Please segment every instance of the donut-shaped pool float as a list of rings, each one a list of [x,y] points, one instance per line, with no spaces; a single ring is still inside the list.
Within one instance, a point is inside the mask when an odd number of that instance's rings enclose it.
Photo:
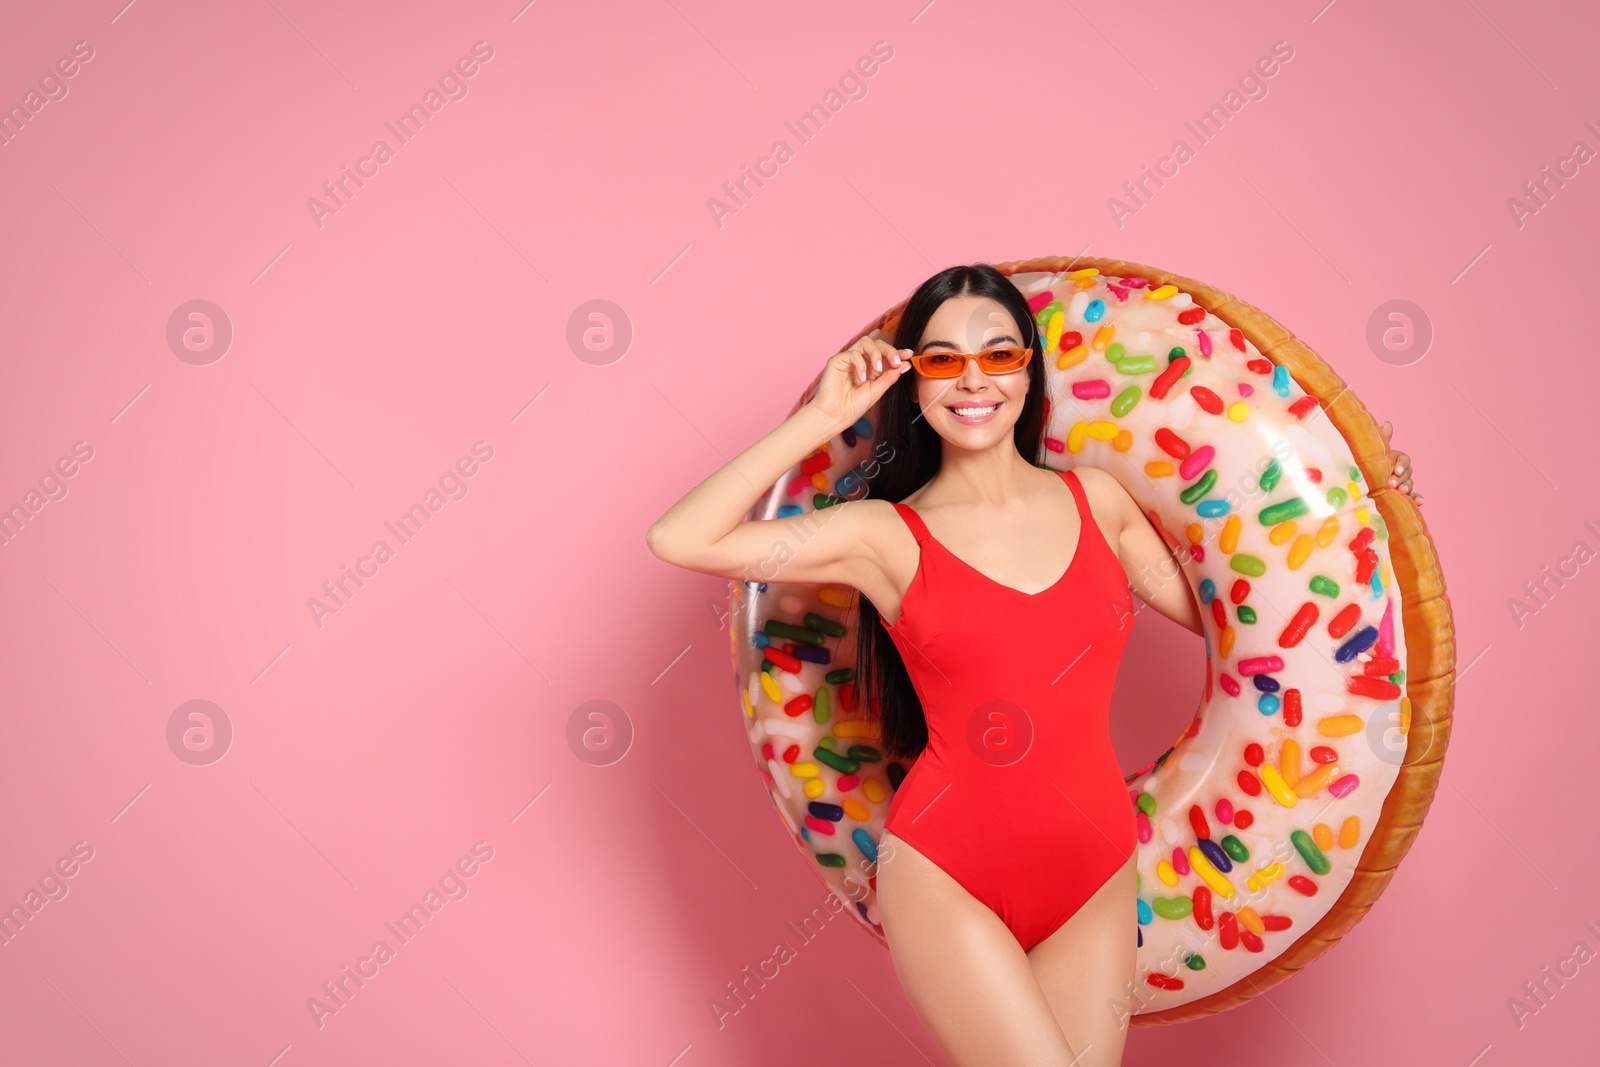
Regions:
[[[1138,826],[1137,1025],[1180,1021],[1230,1008],[1270,988],[1330,948],[1371,907],[1406,853],[1431,803],[1448,739],[1455,664],[1452,617],[1436,555],[1413,501],[1383,486],[1394,461],[1373,419],[1327,364],[1275,320],[1215,288],[1147,266],[1079,257],[999,264],[1037,314],[1047,377],[1046,451],[1033,462],[1059,470],[1086,463],[1114,474],[1167,541],[1201,608],[1207,656],[1198,713],[1170,749],[1126,779]],[[752,754],[776,809],[811,868],[879,942],[886,945],[874,899],[877,846],[889,804],[909,768],[882,753],[877,719],[854,689],[856,598],[853,588],[749,581],[731,584],[734,678]],[[747,518],[773,520],[863,497],[873,454],[874,409],[763,494]],[[858,334],[892,338],[903,303]],[[790,413],[811,399],[821,375],[799,397]]]

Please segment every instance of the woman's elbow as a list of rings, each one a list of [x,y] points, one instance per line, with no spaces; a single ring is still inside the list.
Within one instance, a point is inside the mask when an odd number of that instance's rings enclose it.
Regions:
[[[651,525],[646,532],[646,539],[647,547],[654,556],[662,561],[670,563],[674,562],[671,540],[658,522]]]
[[[669,564],[687,569],[702,569],[707,555],[702,546],[686,543],[684,539],[673,535],[670,530],[662,528],[657,524],[653,524],[647,531],[646,536],[647,547],[655,557]]]

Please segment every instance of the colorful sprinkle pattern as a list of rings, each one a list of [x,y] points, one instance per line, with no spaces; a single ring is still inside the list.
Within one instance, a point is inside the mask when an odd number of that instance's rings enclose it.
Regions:
[[[1201,708],[1182,739],[1128,781],[1138,829],[1140,1011],[1177,1007],[1227,987],[1274,959],[1328,911],[1347,884],[1399,770],[1409,723],[1404,636],[1384,528],[1345,440],[1282,366],[1271,363],[1247,338],[1172,285],[1154,286],[1144,278],[1103,276],[1092,270],[1012,275],[1038,320],[1049,382],[1045,464],[1059,469],[1085,463],[1111,471],[1162,528],[1203,611],[1207,660]],[[854,661],[855,590],[774,583],[735,583],[731,650],[752,750],[776,808],[819,875],[882,944],[875,899],[876,846],[890,799],[909,768],[885,758],[853,686]],[[778,518],[818,511],[860,494],[874,429],[871,414],[813,455],[757,505],[751,518]]]

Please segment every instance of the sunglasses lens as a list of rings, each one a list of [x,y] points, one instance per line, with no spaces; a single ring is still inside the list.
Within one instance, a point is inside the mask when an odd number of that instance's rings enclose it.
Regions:
[[[918,357],[918,371],[926,377],[941,378],[959,377],[965,370],[968,358],[976,359],[981,370],[988,374],[1002,374],[1016,371],[1025,366],[1030,353],[1026,350],[1015,348],[989,349],[970,357],[963,354],[942,352],[928,353]]]
[[[991,373],[1002,373],[1016,370],[1024,365],[1024,352],[1020,349],[994,349],[982,353],[981,358],[983,368]]]

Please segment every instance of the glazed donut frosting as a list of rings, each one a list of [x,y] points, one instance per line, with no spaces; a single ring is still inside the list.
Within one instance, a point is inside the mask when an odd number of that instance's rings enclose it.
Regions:
[[[1405,639],[1384,524],[1346,441],[1315,400],[1243,335],[1176,287],[1086,270],[1011,275],[1038,320],[1044,350],[1034,360],[1047,373],[1046,451],[1034,461],[1058,469],[1087,463],[1115,475],[1166,539],[1179,567],[1131,580],[1135,594],[1163,581],[1186,580],[1202,610],[1206,656],[1198,713],[1174,746],[1126,780],[1139,831],[1137,1012],[1161,1012],[1223,990],[1278,956],[1329,911],[1349,882],[1404,760],[1411,711],[1405,683]],[[891,799],[908,767],[883,755],[876,723],[854,691],[856,591],[775,581],[733,583],[732,653],[751,751],[777,811],[814,870],[882,944],[875,894],[877,846]],[[767,492],[748,517],[769,519],[814,512],[863,495],[873,458],[874,410]]]

